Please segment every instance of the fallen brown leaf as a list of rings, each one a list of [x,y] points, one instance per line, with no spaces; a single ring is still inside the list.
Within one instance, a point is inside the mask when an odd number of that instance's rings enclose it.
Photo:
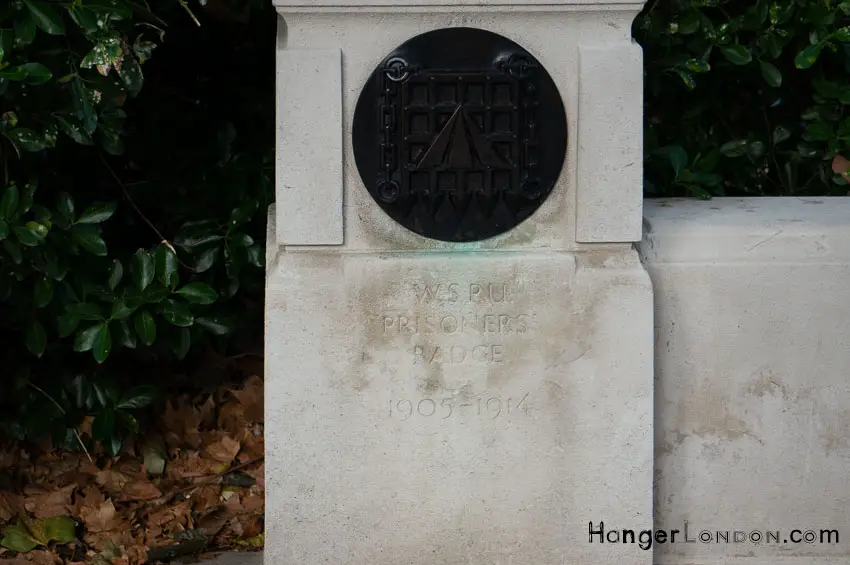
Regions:
[[[162,492],[150,481],[135,481],[126,486],[122,491],[118,499],[121,502],[150,500],[158,498],[162,496]]]
[[[63,562],[54,552],[46,550],[33,550],[24,555],[31,565],[53,565],[60,564]]]
[[[204,446],[202,452],[204,456],[217,462],[226,465],[230,465],[236,457],[239,452],[241,445],[239,441],[221,433],[220,438],[216,441]]]
[[[258,376],[251,376],[245,383],[242,390],[234,390],[232,393],[244,408],[245,418],[251,423],[256,422],[260,422],[264,420],[264,384],[263,379]]]
[[[75,483],[61,488],[57,490],[42,492],[35,494],[35,490],[40,487],[32,485],[28,486],[26,490],[32,493],[25,497],[24,504],[25,510],[38,518],[48,518],[54,516],[66,514],[70,506],[70,500],[74,490],[78,487]]]
[[[83,508],[88,508],[89,513],[101,506],[106,500],[101,490],[95,485],[89,485],[76,496],[74,505],[71,510],[73,515],[80,518]]]
[[[0,522],[7,522],[18,516],[21,516],[25,511],[22,499],[19,495],[9,492],[0,491]]]
[[[80,517],[90,532],[108,532],[122,527],[122,521],[112,501],[107,499],[96,507],[85,507],[80,510]]]
[[[200,447],[202,441],[199,429],[201,422],[199,410],[180,402],[176,408],[170,400],[167,404],[161,418],[164,430],[164,436],[168,445],[174,447],[188,446],[196,449]]]

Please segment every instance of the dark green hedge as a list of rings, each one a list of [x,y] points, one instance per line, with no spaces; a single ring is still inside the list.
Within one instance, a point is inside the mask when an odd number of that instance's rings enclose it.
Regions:
[[[0,157],[7,184],[0,187],[0,368],[0,429],[15,438],[52,436],[56,443],[71,448],[98,446],[115,453],[127,433],[137,431],[144,408],[166,387],[199,389],[214,380],[213,375],[194,375],[198,358],[213,350],[224,356],[256,348],[261,335],[265,212],[273,196],[274,11],[269,4],[237,1],[206,6],[161,0],[146,5],[127,0],[78,0],[73,3],[23,0],[0,9],[0,115]],[[85,415],[96,416],[90,439],[74,432]]]
[[[158,394],[167,388],[200,389],[219,378],[214,371],[193,371],[211,351],[225,357],[255,347],[262,333],[264,215],[273,195],[275,13],[268,0],[151,0],[148,4],[135,0],[17,0],[0,5],[0,368],[0,430],[15,438],[52,436],[59,446],[116,451]],[[703,1],[651,0],[634,23],[634,35],[644,48],[646,67],[646,195],[844,195],[850,121],[843,113],[850,102],[850,1]],[[79,422],[94,415],[93,438],[78,435]]]
[[[850,100],[850,2],[827,0],[744,0],[724,1],[650,0],[634,24],[633,34],[645,50],[645,190],[648,196],[791,195],[846,195],[848,191],[842,152],[847,154],[850,137],[850,116],[844,116]]]

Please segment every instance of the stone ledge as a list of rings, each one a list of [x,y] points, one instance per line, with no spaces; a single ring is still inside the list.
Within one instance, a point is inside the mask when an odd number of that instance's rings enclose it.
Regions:
[[[752,197],[748,198],[717,198],[707,201],[692,199],[669,199],[647,200],[644,205],[644,237],[638,248],[642,259],[646,263],[784,263],[846,263],[850,255],[850,197],[793,198],[789,197]]]
[[[643,1],[627,0],[497,0],[492,1],[480,0],[369,0],[362,2],[355,0],[324,0],[313,2],[306,0],[275,0],[274,4],[278,12],[284,13],[291,12],[338,12],[355,11],[359,12],[408,11],[420,12],[443,11],[450,7],[453,11],[474,11],[478,12],[499,11],[572,11],[577,10],[588,11],[601,10],[638,11],[642,9]]]

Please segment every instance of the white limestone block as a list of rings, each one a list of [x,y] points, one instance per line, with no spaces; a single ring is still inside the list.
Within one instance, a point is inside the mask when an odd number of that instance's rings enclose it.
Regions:
[[[673,529],[688,523],[692,542],[656,546],[656,565],[835,565],[850,561],[850,488],[850,378],[850,198],[718,198],[708,201],[678,199],[646,202],[646,228],[640,251],[655,288],[656,320],[656,472],[655,527]],[[821,543],[821,530],[838,532],[830,542]],[[761,543],[751,543],[751,532],[761,533]],[[743,532],[744,542],[734,542],[734,531]],[[798,530],[799,544],[791,541],[794,529]],[[808,531],[814,532],[814,541],[802,538]],[[709,544],[699,540],[705,530]]]
[[[580,68],[578,102],[578,133],[575,141],[578,145],[576,212],[576,241],[584,243],[631,242],[641,240],[643,188],[642,110],[643,88],[642,50],[633,41],[621,41],[613,43],[581,44],[580,49]]]
[[[406,11],[450,8],[454,10],[469,9],[479,11],[513,9],[527,11],[547,10],[590,10],[595,9],[614,10],[629,9],[640,10],[644,2],[640,0],[364,0],[274,0],[274,4],[280,12],[291,11],[304,12],[317,11],[329,11],[340,12],[348,10],[372,10],[391,9],[395,11]]]
[[[277,54],[277,140],[276,159],[277,245],[339,245],[343,243],[343,212],[342,85],[341,54],[339,49],[286,49],[279,46]]]
[[[280,252],[269,266],[267,285],[266,348],[266,563],[278,565],[498,564],[561,565],[565,563],[651,565],[653,555],[634,544],[588,543],[589,521],[639,530],[651,528],[652,454],[652,308],[650,283],[633,250],[589,254],[545,253],[400,253]]]

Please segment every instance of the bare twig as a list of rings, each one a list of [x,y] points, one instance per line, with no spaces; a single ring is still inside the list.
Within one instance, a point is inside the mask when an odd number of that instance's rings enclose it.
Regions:
[[[776,154],[774,137],[772,128],[766,108],[762,105],[762,111],[766,128],[766,135],[770,142],[770,152],[772,160],[776,168],[776,174],[784,190],[789,194],[791,193],[791,189],[785,182],[782,175],[782,169],[779,164]]]
[[[100,156],[101,161],[123,193],[126,199],[142,219],[153,231],[159,237],[162,244],[172,251],[180,264],[185,268],[189,270],[194,271],[191,267],[183,262],[179,257],[175,248],[171,243],[144,214],[134,201],[122,180],[118,176],[110,166],[101,152]]]
[[[67,415],[67,413],[61,405],[52,397],[42,389],[36,385],[29,381],[27,384],[50,400],[60,411],[63,415]],[[94,462],[86,447],[82,439],[77,430],[74,427],[72,430],[76,438],[90,462]]]
[[[181,494],[188,492],[203,486],[208,486],[220,484],[220,482],[209,482],[210,479],[219,479],[224,476],[251,466],[264,460],[264,456],[260,456],[247,462],[228,469],[217,474],[194,477],[195,482],[188,486],[151,501],[144,505],[144,507],[164,504],[168,503]]]
[[[190,16],[197,26],[201,28],[201,23],[194,14],[186,1],[187,0],[177,0],[180,4]]]

